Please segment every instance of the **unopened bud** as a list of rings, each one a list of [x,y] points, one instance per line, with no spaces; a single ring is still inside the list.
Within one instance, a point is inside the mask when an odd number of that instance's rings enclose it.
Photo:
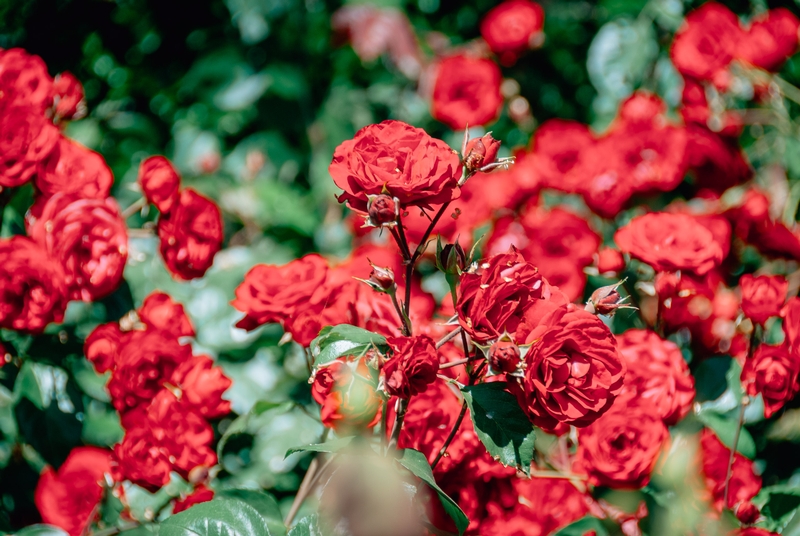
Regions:
[[[454,275],[460,275],[464,270],[467,264],[467,259],[466,254],[460,244],[456,243],[446,245],[437,252],[437,266],[443,273]]]
[[[520,363],[521,356],[519,347],[511,341],[505,341],[501,340],[494,343],[489,350],[489,363],[492,369],[497,372],[512,373],[516,371]]]
[[[616,310],[620,308],[634,308],[624,303],[626,297],[621,297],[617,289],[624,281],[621,281],[613,285],[601,287],[593,292],[584,309],[593,314],[613,315]]]
[[[750,501],[743,501],[736,504],[734,511],[737,518],[743,525],[752,525],[759,519],[760,515],[759,509]]]
[[[371,265],[373,269],[370,275],[369,280],[374,289],[376,287],[384,291],[388,291],[395,288],[395,281],[393,271],[387,267],[383,268],[375,265]]]
[[[468,141],[464,150],[464,164],[468,171],[472,172],[480,170],[482,168],[495,162],[499,148],[500,142],[494,139],[490,133],[489,133],[480,138],[474,138]]]
[[[368,212],[368,218],[366,226],[378,227],[395,225],[399,215],[399,200],[383,193],[378,195],[369,195],[367,208]]]

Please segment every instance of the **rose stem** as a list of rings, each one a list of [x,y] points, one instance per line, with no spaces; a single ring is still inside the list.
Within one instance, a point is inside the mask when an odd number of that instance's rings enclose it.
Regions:
[[[388,445],[388,449],[396,448],[399,438],[409,401],[408,399],[398,399],[396,409],[396,413],[395,422],[392,431],[391,437]]]
[[[450,444],[454,438],[465,416],[467,408],[466,400],[464,400],[459,414],[453,427],[434,460],[431,465],[431,469],[433,470],[444,456]]]
[[[456,329],[446,335],[436,343],[436,349],[441,348],[445,344],[457,336],[462,329],[460,325]]]

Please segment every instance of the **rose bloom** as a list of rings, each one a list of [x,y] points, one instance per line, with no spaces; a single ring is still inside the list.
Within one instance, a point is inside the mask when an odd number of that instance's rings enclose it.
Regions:
[[[522,255],[513,247],[506,253],[492,256],[489,260],[481,264],[478,273],[462,273],[458,301],[456,305],[460,325],[474,341],[481,343],[496,339],[506,332],[512,334],[516,332],[526,311],[534,305],[534,301],[542,298],[543,280],[536,267],[526,262]]]
[[[798,50],[798,31],[800,27],[800,20],[786,8],[779,8],[769,10],[755,17],[752,21],[745,37],[738,42],[736,52],[737,59],[742,60],[756,67],[770,71],[778,71],[784,62]]]
[[[16,106],[31,107],[31,113],[44,117],[44,112],[49,105],[53,89],[53,81],[49,75],[44,61],[38,56],[29,54],[20,47],[6,50],[0,50],[0,101],[8,102]]]
[[[587,126],[579,122],[557,119],[552,119],[545,122],[539,127],[534,135],[532,143],[534,166],[542,181],[545,186],[570,193],[578,193],[581,188],[581,176],[576,173],[580,163],[587,150],[595,144],[595,138]]]
[[[170,296],[162,292],[156,291],[147,296],[137,312],[140,319],[147,327],[166,331],[172,334],[176,339],[182,337],[195,337],[195,331],[190,320],[186,314],[183,305],[172,300]]]
[[[34,497],[35,503],[44,523],[60,527],[71,536],[80,536],[97,513],[95,509],[102,498],[104,475],[111,472],[110,451],[94,447],[77,447],[70,452],[66,460],[57,471],[48,466],[42,473],[36,487]]]
[[[785,337],[786,345],[791,348],[794,353],[798,353],[800,342],[800,298],[792,297],[779,313],[783,320],[782,327]]]
[[[481,35],[494,53],[498,55],[504,65],[512,65],[523,51],[529,48],[533,48],[541,43],[544,18],[544,11],[540,5],[535,2],[527,0],[508,0],[497,6],[487,13],[480,25]]]
[[[710,131],[706,128],[688,124],[687,129],[689,140],[687,146],[687,155],[689,168],[696,181],[698,188],[702,187],[721,192],[732,186],[746,181],[752,174],[750,167],[738,143],[738,137],[731,139]]]
[[[172,468],[169,458],[169,454],[159,443],[155,436],[155,429],[148,423],[141,421],[139,426],[132,427],[126,431],[122,441],[114,446],[114,453],[112,461],[112,469],[115,481],[128,480],[152,492],[156,491],[169,482],[170,478],[169,474]]]
[[[676,68],[682,75],[703,80],[713,80],[720,72],[725,70],[735,55],[737,46],[744,36],[737,16],[722,4],[711,1],[692,11],[686,15],[685,22],[676,34],[670,52],[671,59]]]
[[[764,344],[759,346],[752,357],[746,360],[741,375],[741,380],[749,395],[754,396],[761,394],[764,401],[764,409],[765,417],[769,418],[780,409],[800,391],[800,382],[798,378],[800,371],[800,356],[790,351],[785,345],[773,346]]]
[[[730,449],[723,445],[714,433],[707,428],[702,431],[700,441],[701,449],[702,469],[705,480],[706,486],[712,495],[714,508],[718,511],[723,511],[723,497],[730,454]],[[761,478],[753,472],[753,462],[737,452],[735,456],[729,486],[727,508],[732,508],[739,502],[751,500],[761,489]]]
[[[462,54],[458,54],[441,59],[436,67],[431,109],[433,118],[444,123],[455,130],[463,130],[467,125],[471,127],[485,125],[495,120],[499,114],[503,103],[503,98],[500,92],[501,73],[497,65],[489,59],[472,57]]]
[[[7,99],[0,98],[0,186],[7,188],[17,187],[28,182],[36,171],[39,163],[49,155],[59,139],[59,131],[43,114],[33,107],[25,106],[11,106]]]
[[[4,260],[0,265],[0,327],[33,334],[41,333],[50,322],[61,322],[68,302],[65,273],[60,263],[53,259],[44,248],[29,238],[17,236],[6,239],[0,239],[0,258]]]
[[[533,344],[525,358],[526,370],[520,389],[514,389],[521,406],[533,423],[547,430],[553,430],[561,423],[581,427],[588,426],[608,410],[622,389],[626,368],[618,353],[616,342],[608,327],[594,315],[570,305],[564,305],[547,314],[527,337],[526,342]]]
[[[413,337],[392,337],[387,340],[393,352],[392,356],[386,361],[382,369],[385,376],[385,388],[389,395],[407,399],[425,390],[429,384],[435,381],[439,366],[439,357],[433,340],[426,335],[420,335]]]
[[[38,216],[46,200],[59,193],[69,195],[74,198],[93,199],[104,199],[108,197],[114,180],[112,173],[102,156],[61,135],[57,144],[48,157],[40,162],[34,182],[35,186],[44,199],[37,201],[32,209],[33,214]]]
[[[68,295],[71,299],[89,302],[106,296],[113,292],[120,284],[128,254],[127,230],[115,199],[82,199],[74,200],[62,194],[56,194],[46,203],[39,218],[33,224],[29,221],[28,234],[47,250],[50,256],[60,262],[64,269]]]
[[[686,270],[702,275],[721,263],[724,256],[723,246],[716,240],[713,234],[694,217],[685,214],[651,213],[633,219],[630,223],[617,231],[614,240],[621,250],[650,265],[658,271],[671,271]]]
[[[624,391],[633,393],[668,425],[677,424],[690,410],[695,394],[694,380],[679,348],[673,342],[661,339],[656,333],[648,330],[631,329],[618,336],[617,340],[620,356],[627,366]]]
[[[377,424],[380,418],[381,399],[377,394],[376,388],[377,380],[363,358],[357,359],[343,357],[316,371],[312,386],[312,397],[321,406],[320,415],[322,423],[338,433],[348,433],[371,428]]]
[[[624,160],[625,153],[618,147],[617,137],[605,136],[584,150],[574,172],[574,179],[579,181],[574,190],[582,195],[586,203],[592,211],[604,218],[613,218],[619,213],[635,192],[633,180],[629,175],[632,171]],[[636,140],[629,140],[629,144],[637,144]],[[654,153],[649,151],[644,154],[650,155]],[[634,155],[637,149],[633,148]]]
[[[596,254],[595,261],[598,271],[601,275],[605,274],[614,275],[618,274],[624,270],[626,264],[623,255],[618,250],[611,248],[603,248]]]
[[[611,409],[589,426],[579,430],[579,442],[576,457],[576,469],[587,474],[592,485],[599,486],[607,486],[616,489],[638,489],[646,486],[665,443],[669,437],[669,433],[659,414],[649,411],[648,403],[634,395],[621,396]]]
[[[86,115],[86,105],[84,99],[84,92],[81,82],[71,73],[65,71],[56,76],[53,86],[53,110],[55,118],[66,120],[79,119]]]
[[[329,170],[336,185],[344,191],[338,198],[340,202],[346,202],[351,208],[363,212],[367,211],[368,196],[384,193],[398,198],[402,208],[411,205],[425,208],[432,204],[441,204],[451,200],[454,196],[461,173],[459,156],[442,141],[430,137],[425,131],[399,121],[388,120],[378,124],[368,125],[357,132],[353,139],[345,141],[336,148]]]
[[[189,189],[181,191],[178,203],[167,213],[161,213],[157,227],[161,254],[169,271],[178,278],[186,280],[202,277],[213,263],[214,257],[221,248],[223,239],[223,230],[221,214],[215,203]]]
[[[763,325],[768,318],[779,315],[786,298],[788,287],[788,281],[782,276],[760,276],[756,277],[750,274],[745,274],[740,279],[739,283],[742,293],[742,310],[747,317],[751,319],[754,323]]]
[[[179,344],[168,332],[151,330],[130,332],[119,352],[117,365],[108,384],[108,388],[114,407],[121,413],[149,404],[181,363],[191,358],[191,346]]]
[[[139,168],[138,181],[148,202],[156,206],[161,213],[169,212],[174,204],[178,202],[180,197],[179,189],[180,185],[180,177],[175,169],[168,159],[162,156],[152,156],[142,161]]]
[[[230,413],[231,407],[229,401],[222,398],[225,391],[231,386],[232,382],[224,373],[220,367],[214,366],[212,359],[205,355],[193,356],[179,364],[168,382],[180,389],[180,402],[207,419],[220,417]]]
[[[88,360],[92,363],[97,371],[101,374],[113,369],[116,365],[119,352],[121,348],[128,336],[128,334],[120,330],[118,322],[111,322],[113,323],[102,324],[96,327],[86,339],[84,345],[84,354]]]
[[[256,265],[245,276],[244,280],[235,290],[236,298],[232,304],[236,309],[246,313],[245,317],[235,325],[240,328],[251,330],[266,323],[281,322],[288,318],[295,316],[299,308],[303,307],[325,282],[328,270],[327,261],[319,255],[310,254],[282,266],[268,265]]]

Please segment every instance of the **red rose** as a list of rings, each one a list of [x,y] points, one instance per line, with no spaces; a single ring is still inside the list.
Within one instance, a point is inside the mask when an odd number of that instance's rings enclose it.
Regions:
[[[36,488],[34,498],[43,522],[63,529],[71,536],[80,536],[97,513],[96,508],[103,495],[104,475],[111,472],[110,451],[93,447],[79,447],[72,450],[57,472],[49,466],[43,471]]]
[[[770,71],[777,71],[785,61],[797,51],[798,45],[798,29],[800,29],[800,20],[786,8],[778,8],[769,10],[759,15],[752,20],[750,27],[743,38],[737,43],[736,54],[737,58],[757,67]]]
[[[575,173],[587,150],[595,144],[594,136],[586,125],[577,122],[558,119],[551,119],[542,124],[535,133],[532,141],[534,168],[541,177],[542,182],[548,187],[571,193],[576,193],[580,191],[582,182],[581,177]]]
[[[452,199],[461,173],[459,156],[442,141],[432,138],[424,131],[399,121],[388,120],[381,123],[367,126],[358,131],[353,139],[345,141],[336,148],[329,170],[336,185],[344,191],[338,198],[340,202],[347,202],[350,207],[366,213],[368,196],[386,193],[398,199],[402,207],[411,205],[426,207],[432,204],[441,204]]]
[[[681,74],[703,80],[711,80],[727,67],[735,55],[737,46],[742,40],[744,36],[736,15],[723,5],[712,1],[689,13],[683,25],[676,34],[670,52],[673,63]]]
[[[232,382],[224,373],[220,367],[214,366],[214,362],[207,356],[202,355],[198,356],[192,356],[178,365],[170,379],[169,383],[176,386],[180,389],[180,402],[208,419],[224,416],[229,413],[231,409],[230,402],[221,398],[225,391],[231,386]]]
[[[714,508],[718,511],[722,511],[724,498],[723,498],[730,454],[730,449],[723,445],[712,431],[708,429],[703,429],[700,440],[702,461],[702,468],[707,488],[712,494]],[[735,456],[730,480],[728,493],[727,508],[732,508],[739,502],[751,500],[761,489],[761,478],[753,472],[753,462],[737,452]]]
[[[186,314],[183,305],[172,300],[170,296],[162,292],[156,291],[146,297],[141,306],[137,311],[139,318],[146,326],[171,333],[176,339],[182,337],[195,337],[195,331],[190,320]]]
[[[525,358],[526,369],[522,389],[516,391],[520,404],[534,424],[550,430],[563,423],[581,427],[588,426],[609,409],[622,388],[626,369],[618,354],[616,342],[608,328],[599,318],[583,310],[564,305],[546,315],[526,338],[532,345]]]
[[[792,297],[779,313],[783,320],[782,327],[786,341],[786,345],[791,348],[794,353],[800,354],[800,298]]]
[[[162,448],[159,442],[154,435],[156,431],[150,424],[145,421],[138,426],[130,428],[126,433],[122,441],[114,446],[114,455],[112,465],[115,481],[128,480],[151,491],[155,491],[167,484],[170,480],[169,474],[172,469],[168,452]]]
[[[521,53],[540,44],[543,39],[542,34],[544,19],[544,11],[538,3],[527,0],[509,0],[502,3],[487,13],[480,26],[481,35],[494,53],[498,55],[504,65],[510,65],[514,63]]]
[[[738,144],[738,137],[731,139],[710,131],[706,128],[690,125],[686,127],[690,139],[687,145],[688,165],[695,179],[698,188],[703,187],[708,188],[721,192],[732,186],[746,181],[752,174],[750,167]]]
[[[173,205],[179,201],[180,176],[167,158],[160,156],[152,156],[142,161],[139,169],[138,180],[148,202],[156,206],[161,213],[170,212]]]
[[[439,366],[439,360],[434,341],[425,334],[413,337],[393,337],[386,339],[392,350],[393,354],[383,366],[383,372],[385,376],[385,388],[389,395],[407,399],[425,390],[429,384],[435,381]]]
[[[53,81],[49,75],[44,61],[38,56],[29,54],[20,47],[6,50],[0,50],[0,100],[16,106],[31,107],[31,113],[44,117],[45,108],[49,107],[52,93]]]
[[[104,199],[108,197],[114,180],[112,173],[102,156],[61,135],[55,148],[46,159],[41,161],[35,179],[35,185],[44,198],[41,202],[39,199],[32,209],[33,214],[38,216],[46,200],[58,193],[69,195],[74,198],[93,199]]]
[[[745,362],[740,379],[751,397],[761,393],[765,407],[764,412],[767,419],[779,410],[800,391],[800,381],[798,377],[800,373],[800,357],[793,353],[785,346],[772,346],[764,344],[759,346],[754,355]]]
[[[633,180],[629,175],[632,171],[624,160],[624,156],[631,153],[636,154],[636,146],[637,140],[628,140],[627,147],[618,147],[618,136],[605,136],[584,150],[574,171],[573,178],[579,182],[573,191],[581,194],[590,209],[600,216],[607,218],[614,218],[628,201],[635,192]],[[646,155],[659,154],[647,150]]]
[[[460,325],[474,341],[481,343],[496,339],[505,333],[514,334],[519,326],[526,311],[542,296],[543,280],[536,267],[526,262],[522,255],[513,247],[507,253],[496,255],[481,264],[479,273],[465,273],[461,276],[458,301],[456,305]]]
[[[46,203],[39,218],[29,225],[28,234],[48,251],[49,255],[60,262],[66,275],[65,282],[68,288],[68,296],[72,299],[90,302],[106,296],[115,290],[120,284],[128,254],[127,243],[127,229],[114,199],[82,199],[74,200],[62,194],[56,194]]]
[[[431,109],[433,118],[446,124],[454,130],[463,130],[467,125],[471,127],[484,125],[497,119],[504,100],[500,92],[501,72],[497,65],[489,59],[477,58],[460,54],[447,57],[440,60],[436,68]]]
[[[689,413],[695,395],[694,380],[678,346],[672,342],[662,339],[653,331],[633,329],[625,332],[617,337],[619,353],[627,368],[624,391],[633,393],[668,425],[676,424]]]
[[[122,413],[140,406],[147,406],[161,389],[162,385],[170,378],[179,365],[191,358],[191,347],[179,344],[167,331],[151,330],[130,332],[118,355],[117,364],[107,385],[114,407]]]
[[[373,427],[377,424],[380,418],[381,399],[377,394],[376,387],[377,379],[363,358],[353,360],[346,358],[341,358],[317,371],[312,384],[312,397],[321,406],[320,415],[323,424],[341,434]]]
[[[84,92],[83,87],[79,80],[69,72],[65,71],[56,76],[53,86],[53,100],[54,116],[59,119],[70,120],[75,119],[79,119],[86,115],[86,105],[84,99]]]
[[[127,336],[126,333],[121,331],[118,323],[114,322],[100,325],[94,329],[90,335],[86,338],[84,345],[84,353],[86,357],[94,366],[98,373],[102,373],[113,369],[116,365],[118,356],[121,348]]]
[[[510,341],[498,340],[490,346],[488,356],[489,363],[494,372],[500,373],[512,373],[517,371],[521,364],[521,355],[519,347],[514,343]]]
[[[257,265],[246,274],[244,280],[236,289],[236,298],[231,304],[238,310],[246,313],[245,317],[236,324],[240,328],[251,330],[266,323],[281,322],[296,315],[299,309],[306,306],[314,293],[324,284],[328,271],[327,261],[318,255],[310,254],[282,266],[268,265]]]
[[[499,150],[501,142],[494,139],[491,133],[487,133],[483,137],[470,139],[464,149],[464,164],[468,171],[474,172],[485,166],[495,163],[497,159],[497,154]]]
[[[29,238],[15,236],[8,239],[0,239],[0,279],[0,327],[30,333],[41,333],[49,322],[61,322],[68,302],[65,282],[66,276],[60,263],[50,257],[46,250]]]
[[[757,324],[763,325],[768,318],[779,315],[785,301],[788,289],[788,282],[783,276],[760,276],[756,277],[750,274],[745,274],[740,279],[739,283],[742,293],[742,310],[747,317]]]
[[[579,441],[576,459],[576,469],[589,475],[589,482],[596,486],[606,486],[616,489],[640,489],[649,483],[650,475],[670,434],[659,416],[647,410],[647,401],[638,399],[633,394],[618,400],[611,409],[589,426],[579,430]]]
[[[771,532],[765,529],[756,527],[743,527],[733,531],[729,533],[729,536],[779,536],[778,533]]]
[[[6,99],[0,99],[0,186],[10,188],[19,186],[27,182],[35,172],[39,163],[49,155],[59,139],[59,131],[44,115],[32,107],[20,106],[10,106]]]
[[[181,192],[178,203],[167,213],[162,213],[158,221],[158,234],[160,241],[160,251],[167,267],[175,277],[186,280],[201,277],[212,266],[215,254],[222,248],[223,234],[221,214],[216,204],[190,189],[186,189]]]
[[[617,231],[614,240],[621,250],[650,265],[658,271],[671,271],[686,270],[702,275],[721,263],[724,256],[723,246],[717,241],[711,231],[699,222],[697,218],[684,214],[660,213],[651,213],[633,219],[629,224]]]
[[[624,257],[618,250],[611,248],[602,248],[597,254],[595,260],[598,271],[601,275],[605,274],[616,275],[623,271],[626,265]]]
[[[177,499],[173,507],[173,514],[176,514],[186,510],[192,506],[205,502],[211,501],[214,497],[214,490],[211,489],[202,484],[199,484],[192,493],[181,499]]]

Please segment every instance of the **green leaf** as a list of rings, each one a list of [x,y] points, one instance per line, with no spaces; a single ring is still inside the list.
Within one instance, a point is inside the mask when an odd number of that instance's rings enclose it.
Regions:
[[[322,532],[318,526],[319,522],[318,515],[313,513],[312,515],[306,516],[299,520],[296,525],[289,530],[288,536],[321,536]]]
[[[733,448],[734,439],[738,425],[738,415],[733,415],[723,416],[711,411],[702,411],[696,414],[699,421],[715,432],[722,443],[729,448]],[[742,427],[739,436],[736,450],[747,458],[753,459],[756,454],[756,448],[754,440],[746,428]]]
[[[224,448],[231,437],[247,432],[249,425],[251,419],[273,410],[289,411],[295,406],[295,402],[287,401],[278,403],[265,401],[258,401],[250,411],[234,419],[231,423],[225,430],[217,445],[217,454],[220,461],[223,457]]]
[[[297,452],[320,452],[331,453],[336,452],[350,445],[354,439],[354,437],[342,437],[319,444],[312,444],[290,448],[286,453],[286,457]]]
[[[514,466],[529,475],[534,451],[535,430],[513,395],[505,391],[505,382],[496,382],[464,387],[462,392],[469,408],[475,431],[491,456],[505,466]]]
[[[239,500],[245,502],[259,512],[266,521],[271,535],[280,536],[285,536],[287,532],[282,520],[282,515],[278,503],[272,495],[259,490],[237,489],[230,489],[217,493],[215,500]]]
[[[590,531],[595,531],[597,536],[607,536],[608,532],[599,519],[591,516],[586,516],[568,525],[555,533],[555,536],[583,536]]]
[[[469,524],[469,520],[456,502],[445,493],[436,483],[430,466],[424,454],[418,451],[411,449],[403,449],[401,458],[397,459],[398,463],[420,479],[436,492],[445,510],[455,523],[460,535],[464,533]]]
[[[24,528],[21,530],[15,533],[15,536],[68,536],[67,532],[60,528],[55,526],[43,524],[35,524]]]
[[[361,355],[374,346],[385,347],[386,343],[385,337],[351,325],[342,324],[336,326],[323,328],[318,337],[313,340],[310,346],[316,367],[323,366],[343,356],[350,355]]]
[[[241,499],[228,497],[198,504],[187,510],[170,517],[160,525],[159,536],[243,536],[247,535],[274,536],[285,534],[285,529],[281,532],[274,532],[274,524],[262,515],[256,507]]]

